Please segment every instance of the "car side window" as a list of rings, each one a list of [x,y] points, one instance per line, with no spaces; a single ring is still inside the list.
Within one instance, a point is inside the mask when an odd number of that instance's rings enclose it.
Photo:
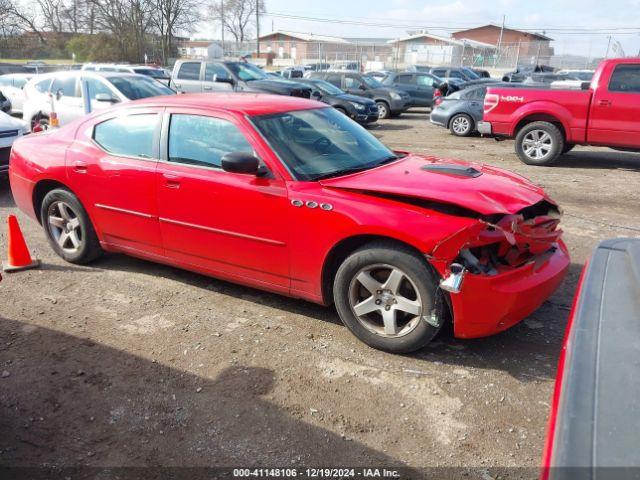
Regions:
[[[27,79],[23,78],[14,78],[13,83],[14,87],[17,88],[22,89],[25,85],[27,81]]]
[[[217,168],[221,168],[221,159],[225,154],[235,152],[244,152],[253,153],[253,149],[240,130],[232,123],[226,120],[207,116],[184,114],[172,114],[169,129],[169,161],[184,164]]]
[[[430,87],[434,85],[434,79],[431,77],[427,75],[417,75],[416,78],[416,84],[419,86],[425,86]]]
[[[56,95],[59,91],[64,97],[80,97],[79,93],[76,87],[77,86],[76,77],[63,77],[61,78],[55,78],[52,85],[51,90]]]
[[[610,80],[608,90],[614,92],[640,93],[640,65],[621,64],[616,66]]]
[[[35,83],[33,86],[37,91],[41,93],[45,93],[49,91],[49,87],[51,84],[51,78],[46,79]]]
[[[448,75],[452,78],[465,79],[465,78],[461,72],[455,70],[451,70]]]
[[[200,74],[200,70],[201,66],[200,62],[186,62],[181,65],[178,74],[177,78],[183,80],[199,80]]]
[[[0,86],[11,86],[12,84],[11,78],[3,77],[0,76]]]
[[[204,81],[214,82],[216,78],[229,79],[229,74],[225,68],[222,65],[214,63],[207,63],[205,67],[205,76]]]
[[[98,94],[106,94],[113,97],[114,96],[113,92],[109,88],[109,87],[99,80],[94,78],[84,78],[87,84],[89,97],[91,99],[95,99]]]
[[[107,152],[115,155],[144,158],[153,158],[153,146],[158,117],[158,114],[153,113],[151,114],[134,114],[112,118],[96,125],[93,134],[93,140]]]
[[[396,82],[402,84],[409,84],[413,83],[412,80],[413,75],[398,75],[396,78]]]
[[[342,79],[341,75],[328,75],[326,79],[326,81],[330,83],[339,88],[342,88],[341,81],[342,83]]]
[[[347,76],[344,79],[344,88],[347,89],[356,89],[360,88],[363,84],[361,80],[355,77]]]
[[[444,69],[436,69],[431,72],[438,77],[444,77],[446,74],[446,70]]]

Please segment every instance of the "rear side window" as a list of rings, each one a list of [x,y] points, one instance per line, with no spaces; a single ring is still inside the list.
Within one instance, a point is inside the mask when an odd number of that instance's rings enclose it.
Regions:
[[[34,89],[38,91],[38,92],[45,93],[49,91],[49,87],[51,84],[51,80],[50,78],[37,82],[33,85]]]
[[[177,78],[184,80],[199,80],[200,73],[200,69],[201,65],[200,62],[186,62],[181,65],[179,70]]]
[[[153,158],[153,146],[158,114],[139,114],[113,118],[105,121],[95,126],[93,137],[94,141],[106,151],[114,155],[144,158]]]
[[[233,123],[222,119],[197,115],[173,114],[171,118],[169,133],[169,161],[179,163],[217,168],[221,168],[221,159],[225,154],[235,152],[245,152],[252,153],[253,149],[239,129]]]
[[[363,84],[361,80],[355,77],[348,76],[344,78],[344,85],[345,89],[356,89],[360,88]]]
[[[65,77],[54,79],[51,90],[55,95],[59,92],[65,97],[80,97],[79,93],[76,87],[76,77]]]
[[[205,81],[213,82],[216,78],[229,79],[229,74],[225,68],[222,65],[213,63],[207,63],[205,67]]]
[[[446,70],[444,69],[436,69],[432,71],[433,74],[439,77],[444,77],[446,74]]]
[[[397,83],[406,84],[411,84],[412,82],[412,75],[400,75],[396,77],[396,81]]]
[[[613,73],[609,85],[609,91],[620,92],[640,93],[640,65],[617,65]]]
[[[328,75],[326,79],[326,81],[330,83],[339,88],[341,88],[341,84],[342,76],[340,75]]]

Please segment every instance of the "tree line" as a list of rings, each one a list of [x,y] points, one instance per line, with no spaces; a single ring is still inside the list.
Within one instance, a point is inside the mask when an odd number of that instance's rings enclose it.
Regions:
[[[176,37],[187,36],[203,26],[219,33],[223,27],[228,41],[245,42],[255,31],[256,8],[265,13],[264,0],[0,0],[0,57],[25,58],[67,58],[74,54],[77,61],[113,61],[142,62],[147,54],[147,60],[167,64],[169,59],[176,56]]]

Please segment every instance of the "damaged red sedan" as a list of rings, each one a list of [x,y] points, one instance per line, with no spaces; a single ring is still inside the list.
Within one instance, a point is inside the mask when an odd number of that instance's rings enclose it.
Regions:
[[[497,168],[390,150],[364,129],[325,104],[299,98],[249,94],[167,96],[134,102],[88,116],[58,130],[19,139],[11,152],[10,183],[17,206],[42,224],[53,250],[70,263],[89,263],[104,252],[120,252],[326,305],[334,303],[343,322],[359,339],[376,348],[393,352],[411,352],[429,343],[446,321],[452,321],[457,338],[481,337],[505,330],[533,312],[560,285],[570,260],[559,229],[559,208],[542,190],[522,177]]]

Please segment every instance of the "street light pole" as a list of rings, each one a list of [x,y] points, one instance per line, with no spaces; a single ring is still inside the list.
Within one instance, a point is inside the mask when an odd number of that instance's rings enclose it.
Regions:
[[[260,0],[256,0],[256,47],[257,57],[259,60],[260,54],[260,20],[259,16],[260,10]]]
[[[224,0],[221,0],[220,6],[221,16],[221,36],[222,58],[224,61],[225,55],[225,41],[224,37],[225,25],[225,17],[224,4]]]

